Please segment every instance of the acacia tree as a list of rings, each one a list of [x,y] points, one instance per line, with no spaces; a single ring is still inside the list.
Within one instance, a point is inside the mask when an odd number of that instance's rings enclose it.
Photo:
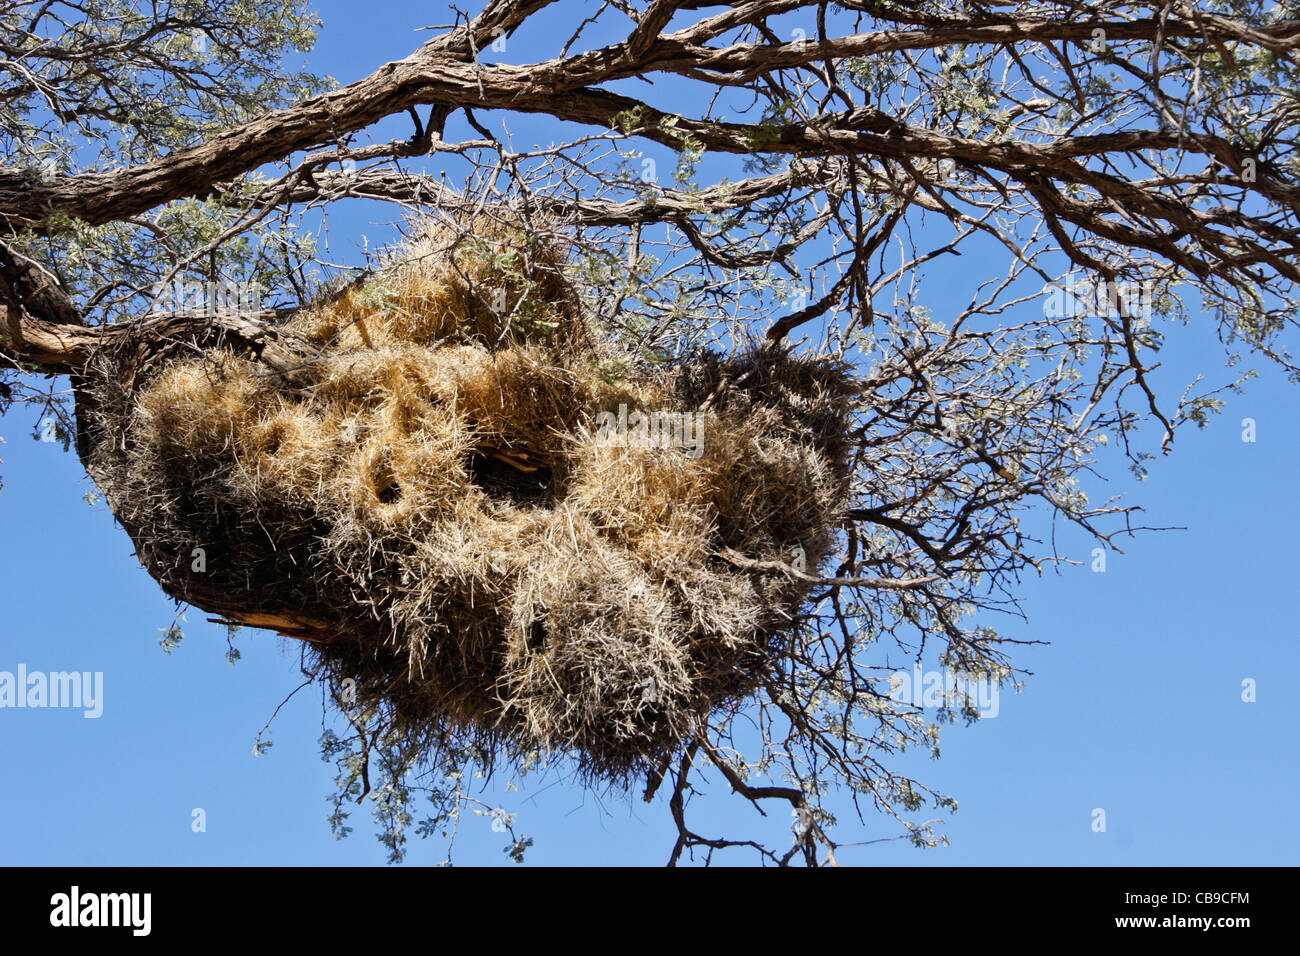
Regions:
[[[1300,24],[1294,2],[1134,3],[892,0],[604,3],[598,8],[532,0],[490,0],[477,15],[461,13],[410,55],[344,87],[282,69],[284,53],[309,48],[315,22],[282,0],[138,5],[123,1],[83,5],[18,2],[1,7],[0,334],[0,409],[35,405],[69,442],[77,431],[57,377],[77,378],[96,351],[128,339],[223,340],[274,370],[296,360],[278,321],[376,267],[323,262],[308,229],[344,198],[389,203],[414,216],[507,206],[540,233],[565,236],[586,311],[638,353],[671,362],[703,346],[756,340],[845,359],[861,376],[852,447],[853,480],[833,560],[821,568],[780,567],[813,585],[788,648],[768,665],[758,695],[723,709],[645,782],[645,799],[664,802],[678,829],[670,861],[738,846],[771,862],[833,863],[843,839],[822,799],[846,791],[861,813],[884,811],[920,846],[941,838],[906,814],[950,799],[887,766],[889,754],[913,744],[937,748],[937,725],[890,693],[888,652],[940,648],[943,664],[972,678],[1015,682],[1014,639],[989,626],[993,612],[1016,612],[1019,574],[1066,559],[1020,524],[1028,513],[1075,525],[1105,547],[1137,529],[1131,504],[1089,501],[1079,482],[1097,464],[1097,446],[1116,441],[1136,472],[1189,421],[1203,425],[1220,403],[1212,385],[1163,396],[1150,381],[1170,320],[1214,322],[1231,363],[1246,352],[1298,375],[1283,340],[1294,320],[1297,261],[1296,55]],[[472,800],[452,779],[481,753],[408,753],[364,722],[324,743],[341,770],[334,825],[342,831],[349,799],[371,795],[393,858],[399,859],[419,789],[434,799],[419,832],[445,831]],[[796,819],[789,846],[693,829],[686,812],[703,779],[760,808],[779,804]],[[259,308],[176,310],[158,292],[179,279],[265,289]],[[935,296],[924,278],[965,252],[989,265],[979,282]],[[522,148],[503,132],[518,113],[549,118],[552,142]],[[368,141],[367,131],[393,116],[410,122],[409,137]],[[233,622],[251,619],[214,597],[199,606]],[[978,716],[971,700],[957,697],[937,719]],[[405,771],[432,762],[422,788]],[[572,23],[560,41],[548,23]]]

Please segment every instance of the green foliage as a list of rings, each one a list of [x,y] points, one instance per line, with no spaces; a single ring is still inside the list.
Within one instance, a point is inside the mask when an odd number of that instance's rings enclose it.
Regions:
[[[233,667],[242,657],[240,651],[234,647],[233,642],[234,636],[241,630],[241,626],[231,622],[225,623],[226,631],[227,649],[225,657],[228,663]]]
[[[163,635],[157,640],[164,652],[170,655],[173,650],[179,647],[185,636],[183,631],[175,621],[172,624],[164,628],[159,628]]]
[[[88,5],[13,3],[0,12],[0,30],[11,39],[0,71],[27,82],[5,84],[19,92],[0,100],[0,150],[9,166],[25,166],[41,173],[139,163],[197,143],[274,108],[298,101],[321,87],[322,78],[285,68],[285,54],[310,52],[321,21],[298,0],[173,0],[165,8],[149,10],[133,0],[98,0]],[[50,111],[57,104],[68,123]]]
[[[644,126],[646,110],[642,105],[634,108],[614,114],[609,121],[610,128],[621,132],[625,135],[630,135]]]
[[[330,813],[325,817],[336,840],[352,834],[350,807],[369,799],[378,842],[386,849],[389,864],[402,863],[406,857],[409,831],[422,839],[440,837],[445,843],[447,855],[441,863],[450,864],[455,838],[468,809],[470,816],[488,819],[494,832],[505,834],[509,842],[502,849],[515,863],[522,863],[534,840],[514,830],[515,815],[483,803],[467,791],[464,782],[467,776],[484,777],[483,770],[474,771],[478,755],[466,750],[441,751],[434,760],[416,752],[396,735],[383,732],[374,711],[348,712],[351,733],[344,737],[327,727],[319,741],[322,760],[336,765],[335,792],[329,797]],[[429,807],[421,816],[416,807],[422,793]],[[525,773],[532,765],[532,759],[523,760],[519,768]]]
[[[385,282],[385,276],[381,274],[366,281],[355,291],[355,298],[358,304],[364,308],[375,312],[389,310],[396,304],[399,293]]]
[[[132,0],[101,0],[89,5],[13,3],[0,12],[0,32],[12,40],[0,65],[0,82],[15,92],[0,99],[0,164],[30,170],[35,180],[115,169],[154,160],[332,86],[334,81],[291,68],[288,58],[311,50],[320,20],[297,0],[177,0],[153,11]],[[314,252],[314,241],[274,218],[239,227],[262,180],[254,173],[203,197],[176,201],[138,220],[91,227],[52,209],[43,223],[44,236],[24,232],[5,240],[14,250],[44,263],[73,298],[97,302],[88,320],[110,322],[138,315],[150,305],[155,284],[175,279],[221,282],[272,290],[286,284],[288,252],[302,261]]]
[[[616,357],[610,358],[591,356],[589,361],[599,379],[608,384],[616,384],[626,378],[631,368],[631,362],[625,357]]]

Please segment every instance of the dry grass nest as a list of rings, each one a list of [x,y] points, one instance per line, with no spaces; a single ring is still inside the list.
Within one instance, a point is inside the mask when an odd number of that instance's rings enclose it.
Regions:
[[[594,334],[565,278],[561,247],[482,218],[463,228],[427,225],[372,279],[294,315],[282,328],[311,346],[310,359],[287,377],[229,346],[175,348],[142,372],[137,351],[102,352],[86,376],[86,464],[147,568],[169,594],[233,621],[273,628],[308,641],[335,691],[351,678],[356,704],[420,747],[471,745],[496,753],[569,752],[588,776],[625,782],[664,761],[721,706],[740,707],[771,671],[809,589],[808,581],[764,563],[799,564],[814,574],[831,547],[847,484],[846,447],[852,384],[843,366],[760,348],[727,358],[708,352],[665,366],[640,366]]]

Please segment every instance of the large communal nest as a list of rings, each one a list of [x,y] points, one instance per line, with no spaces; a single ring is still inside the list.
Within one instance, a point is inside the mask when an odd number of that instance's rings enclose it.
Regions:
[[[845,493],[849,382],[842,367],[761,347],[727,359],[708,353],[658,369],[628,361],[583,320],[556,243],[531,239],[521,230],[483,218],[461,227],[427,226],[374,278],[292,316],[278,332],[299,342],[305,358],[293,369],[270,369],[247,347],[200,336],[144,355],[138,346],[97,355],[81,388],[85,462],[148,570],[170,595],[232,620],[307,639],[336,690],[351,678],[357,706],[383,715],[390,728],[425,746],[467,741],[516,754],[537,750],[572,753],[588,775],[618,782],[660,763],[719,706],[743,702],[772,668],[810,584],[784,565],[814,573],[830,548]]]

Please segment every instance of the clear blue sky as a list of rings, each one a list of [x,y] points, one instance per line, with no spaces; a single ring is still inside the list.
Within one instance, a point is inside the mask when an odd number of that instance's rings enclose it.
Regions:
[[[1093,485],[1093,498],[1122,491],[1147,508],[1145,524],[1187,527],[1126,542],[1101,575],[1082,567],[1024,582],[1029,623],[1008,628],[1010,636],[1053,642],[1018,652],[1016,662],[1034,672],[1023,695],[1003,694],[997,718],[945,732],[942,760],[908,754],[899,765],[961,803],[944,828],[952,846],[926,852],[893,842],[847,851],[845,862],[868,864],[1295,864],[1300,858],[1293,808],[1300,802],[1294,700],[1300,676],[1294,604],[1300,509],[1295,505],[1300,391],[1268,370],[1204,430],[1182,432],[1171,457],[1153,463],[1151,479],[1138,486],[1116,462],[1109,486]],[[244,630],[237,667],[225,663],[225,631],[191,612],[182,647],[165,656],[155,639],[172,618],[172,606],[134,560],[130,543],[102,505],[91,510],[81,498],[90,487],[74,455],[30,438],[33,422],[15,416],[1,422],[4,489],[0,493],[1,671],[103,671],[103,716],[87,720],[76,710],[0,709],[0,864],[379,864],[385,857],[359,807],[352,837],[336,842],[324,821],[333,768],[319,760],[320,692],[304,690],[279,712],[269,753],[253,757],[253,739],[282,698],[300,683],[295,642]],[[584,792],[553,772],[509,793],[498,783],[482,797],[518,814],[517,827],[535,839],[530,863],[662,863],[673,840],[666,804]],[[350,82],[428,38],[412,28],[448,20],[437,8],[320,3],[326,24],[310,66]],[[1198,371],[1222,379],[1223,352],[1204,323],[1173,330],[1158,381],[1175,395]],[[509,864],[486,818],[470,818],[457,838],[457,863]],[[381,239],[394,211],[352,208],[331,219],[336,255],[364,230]],[[702,801],[699,828],[733,832],[752,825],[754,814],[738,802]],[[847,842],[894,835],[893,824],[872,817],[859,825],[846,810],[838,836]],[[511,119],[517,145],[555,135],[531,120]],[[412,839],[408,866],[440,860],[442,847]],[[1085,561],[1092,544],[1066,532],[1061,549]],[[929,276],[966,291],[965,277],[935,268]],[[1108,813],[1106,833],[1093,833],[1091,812],[1100,806]],[[550,53],[513,47],[503,59],[529,60]],[[1241,441],[1241,420],[1257,421],[1257,442]],[[1257,702],[1240,700],[1245,678],[1257,681]],[[206,833],[190,829],[195,807],[206,811]],[[556,16],[552,28],[567,37],[574,23]]]

